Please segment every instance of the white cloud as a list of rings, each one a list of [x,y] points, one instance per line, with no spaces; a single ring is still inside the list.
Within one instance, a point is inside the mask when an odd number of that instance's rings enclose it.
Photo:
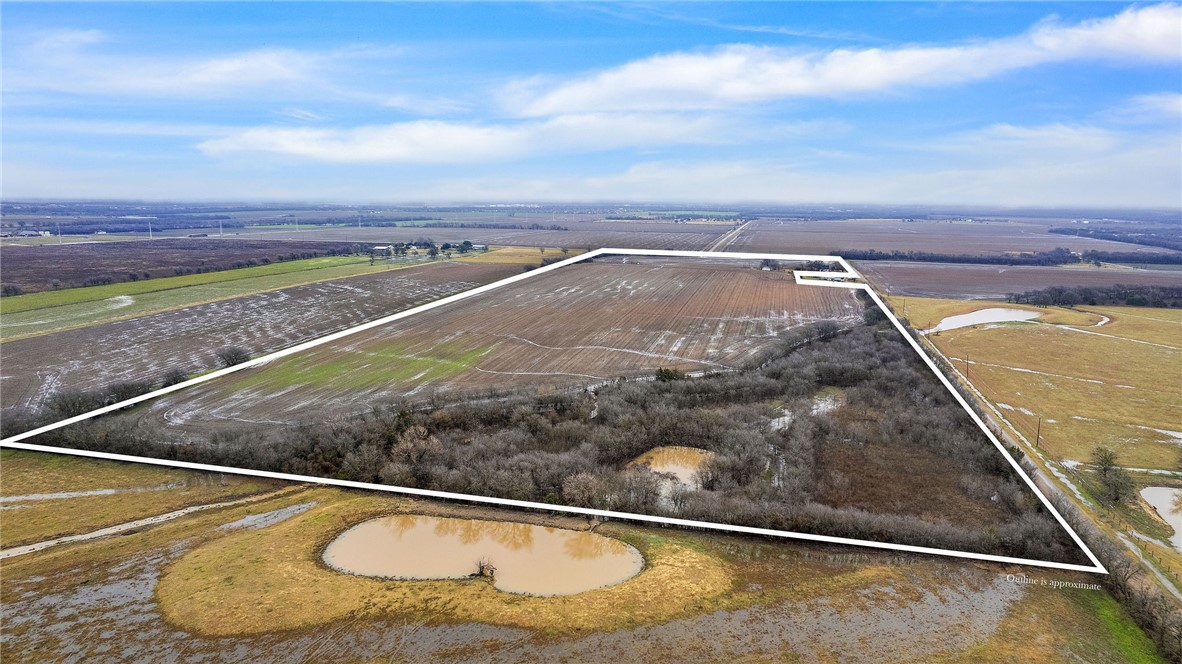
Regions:
[[[1143,123],[1170,122],[1176,129],[1182,122],[1182,94],[1174,92],[1162,92],[1135,96],[1122,106],[1107,112],[1105,115],[1120,122]]]
[[[198,147],[208,155],[223,155],[241,152],[274,153],[336,163],[458,163],[509,160],[528,155],[576,150],[599,151],[627,147],[716,143],[720,136],[735,134],[724,120],[707,116],[686,116],[674,114],[568,114],[541,121],[495,124],[483,124],[424,120],[342,129],[254,127],[200,143]]]
[[[1177,61],[1182,55],[1182,7],[1176,4],[1160,4],[1138,8],[1130,8],[1112,17],[1085,21],[1075,26],[1062,26],[1055,22],[1045,22],[1027,35],[1030,44],[1043,53],[1047,60],[1091,57],[1145,59],[1168,61]]]
[[[309,123],[320,122],[326,119],[323,116],[313,111],[301,108],[294,107],[290,107],[276,113],[281,119],[298,123]]]
[[[206,139],[244,130],[244,128],[217,124],[160,121],[104,120],[42,117],[34,118],[26,117],[5,118],[5,129],[14,132],[36,132],[82,134],[97,136],[145,136],[180,137]]]
[[[443,97],[435,97],[407,94],[393,95],[381,101],[381,105],[385,107],[422,115],[434,116],[451,114],[469,110],[467,105],[456,100]]]
[[[773,159],[704,160],[682,159],[638,162],[619,172],[594,175],[571,174],[548,177],[521,175],[497,175],[473,179],[452,179],[429,186],[421,185],[415,190],[428,200],[680,201],[693,202],[981,204],[995,206],[1133,206],[1177,208],[1180,204],[1178,184],[1182,179],[1182,136],[1175,132],[1147,135],[1126,134],[1103,128],[1057,124],[1031,127],[1000,124],[934,141],[909,154],[881,158],[852,169],[848,159],[817,153],[804,162]],[[889,158],[890,168],[876,166]]]
[[[106,35],[98,31],[65,30],[40,34],[30,41],[16,44],[6,51],[5,92],[50,91],[85,94],[207,98],[226,96],[244,91],[254,94],[281,86],[292,88],[313,83],[332,59],[333,55],[280,48],[261,48],[214,56],[190,57],[144,57],[112,53],[93,47],[112,43]]]
[[[721,108],[747,103],[795,97],[833,97],[910,87],[960,83],[989,77],[1015,69],[1075,59],[1127,59],[1172,62],[1182,59],[1182,8],[1172,3],[1128,10],[1114,16],[1069,26],[1047,21],[1020,36],[949,46],[913,45],[894,48],[843,49],[809,52],[742,44],[724,46],[705,52],[679,52],[652,56],[571,81],[550,85],[538,78],[519,81],[506,91],[505,100],[511,111],[527,116],[543,116],[587,109],[610,111]]]
[[[1033,126],[1020,126],[1007,123],[998,123],[979,130],[958,134],[925,144],[909,146],[915,149],[964,155],[978,161],[991,158],[1000,160],[1015,161],[1058,159],[1069,159],[1077,155],[1094,155],[1116,150],[1136,139],[1102,127],[1061,123]]]

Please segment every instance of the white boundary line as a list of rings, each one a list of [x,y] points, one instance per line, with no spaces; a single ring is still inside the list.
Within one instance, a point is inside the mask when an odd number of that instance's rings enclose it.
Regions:
[[[340,331],[130,399],[0,440],[0,447],[251,476],[280,480],[404,494],[627,520],[787,538],[993,562],[1107,574],[1104,567],[926,353],[868,284],[846,282],[861,277],[844,258],[838,256],[602,248]],[[1091,561],[1091,566],[829,536],[550,504],[282,473],[40,445],[20,442],[32,437],[297,353],[379,326],[474,296],[601,255],[698,258],[733,260],[818,261],[840,264],[842,272],[794,271],[796,284],[861,290],[868,294],[982,431]]]

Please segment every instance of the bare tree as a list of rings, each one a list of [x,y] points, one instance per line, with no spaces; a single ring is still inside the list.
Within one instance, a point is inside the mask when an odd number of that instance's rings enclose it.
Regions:
[[[221,349],[217,352],[217,356],[220,363],[225,367],[229,367],[244,363],[250,359],[250,355],[244,348],[233,346]]]

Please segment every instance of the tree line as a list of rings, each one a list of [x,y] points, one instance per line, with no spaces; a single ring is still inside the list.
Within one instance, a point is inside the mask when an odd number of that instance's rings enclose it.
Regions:
[[[841,256],[849,260],[860,260],[877,261],[881,260],[900,261],[981,264],[995,264],[1015,266],[1027,265],[1032,266],[1048,266],[1079,262],[1079,257],[1067,248],[1057,248],[1053,250],[1014,254],[978,255],[895,250],[888,252],[876,250],[845,250],[830,252],[830,255]]]
[[[1059,306],[1092,305],[1133,306],[1163,308],[1182,308],[1182,286],[1125,285],[1117,284],[1109,287],[1075,286],[1056,286],[1017,293],[1009,293],[1006,297],[1006,302],[1039,306]]]
[[[1086,263],[1177,264],[1182,264],[1182,254],[1158,252],[1119,252],[1091,250],[1078,254],[1064,248],[1056,248],[1052,250],[1011,254],[979,255],[894,250],[889,252],[874,250],[844,250],[829,252],[834,256],[841,256],[850,260],[927,262],[1001,265],[1014,266],[1050,266]]]
[[[1057,227],[1049,229],[1050,233],[1075,236],[1158,247],[1182,251],[1182,226],[1147,227],[1139,225],[1126,228],[1104,227],[1093,228]]]

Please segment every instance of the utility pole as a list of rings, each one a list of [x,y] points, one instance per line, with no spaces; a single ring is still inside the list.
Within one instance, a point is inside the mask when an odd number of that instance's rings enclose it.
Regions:
[[[1039,415],[1036,431],[1036,436],[1035,447],[1038,448],[1040,447],[1041,421],[1043,419]]]
[[[57,233],[59,240],[59,244],[62,244],[62,236],[60,226],[60,220],[55,220],[55,222],[57,229]]]
[[[219,219],[219,236],[223,236],[224,235],[223,228],[223,223],[221,219]]]
[[[153,231],[152,227],[151,218],[148,219],[149,233],[149,239],[152,240],[153,238]]]

